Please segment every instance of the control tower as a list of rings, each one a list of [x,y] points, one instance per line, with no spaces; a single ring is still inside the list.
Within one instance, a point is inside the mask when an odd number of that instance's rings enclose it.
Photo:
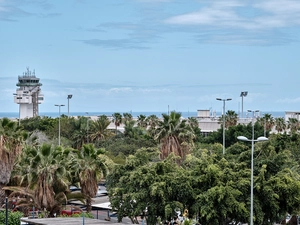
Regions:
[[[35,71],[31,72],[27,66],[27,71],[23,73],[23,76],[18,76],[18,83],[15,85],[19,87],[14,95],[14,102],[18,104],[19,104],[19,119],[29,118],[31,117],[35,117],[39,115],[38,104],[42,103],[44,99],[43,93],[42,95],[41,92],[40,86],[43,86],[42,85],[39,81],[40,79],[35,76]]]

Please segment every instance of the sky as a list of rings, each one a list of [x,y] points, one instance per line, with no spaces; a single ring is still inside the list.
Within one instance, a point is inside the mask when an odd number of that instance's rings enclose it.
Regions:
[[[67,111],[68,94],[74,95],[69,101],[69,111],[74,112],[164,112],[174,110],[180,112],[195,112],[207,109],[219,112],[223,110],[223,102],[215,99],[233,99],[226,102],[226,110],[233,110],[239,113],[248,109],[272,112],[281,111],[300,111],[299,73],[300,69],[300,1],[296,0],[138,0],[0,0],[0,112],[18,112],[18,105],[13,102],[13,95],[16,91],[18,79],[29,68],[39,78],[42,85],[41,89],[45,100],[39,107],[39,112],[57,112],[56,104],[65,104],[61,112]],[[242,91],[248,91],[247,97],[239,97]]]

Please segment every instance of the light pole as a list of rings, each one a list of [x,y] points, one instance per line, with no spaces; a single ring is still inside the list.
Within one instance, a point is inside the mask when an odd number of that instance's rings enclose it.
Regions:
[[[87,143],[89,143],[88,137],[89,125],[89,121],[88,112],[86,112],[87,116]]]
[[[60,147],[60,112],[61,112],[60,108],[63,106],[66,106],[61,104],[56,104],[55,106],[59,107],[59,127],[58,140],[58,144]]]
[[[268,141],[268,138],[267,138],[263,136],[256,139],[254,139],[254,116],[255,112],[258,112],[258,110],[252,111],[254,110],[248,110],[248,112],[252,112],[253,113],[252,122],[252,139],[250,140],[244,136],[238,136],[237,139],[243,141],[251,142],[251,196],[250,217],[250,225],[253,225],[253,180],[254,162],[253,156],[254,154],[254,142],[257,142]]]
[[[226,99],[216,98],[216,100],[221,101],[223,101],[223,154],[225,154],[225,102],[228,101],[233,100],[230,98]]]
[[[68,118],[69,116],[69,101],[72,97],[72,94],[70,94],[67,96],[68,102]]]
[[[242,118],[244,118],[243,111],[243,97],[246,97],[248,93],[247,91],[242,91],[240,95],[241,98],[242,96]]]

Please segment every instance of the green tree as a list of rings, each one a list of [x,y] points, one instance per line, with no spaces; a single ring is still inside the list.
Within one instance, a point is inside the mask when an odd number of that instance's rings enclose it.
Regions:
[[[101,179],[101,178],[105,177],[110,167],[110,160],[104,155],[105,151],[104,149],[97,149],[91,144],[85,144],[80,151],[77,151],[77,156],[72,163],[72,169],[75,173],[75,177],[78,177],[81,189],[82,195],[83,193],[86,197],[87,212],[91,212],[91,198],[95,197],[98,189],[98,183]]]
[[[225,128],[228,128],[232,126],[236,126],[237,124],[238,119],[238,115],[235,111],[229,110],[228,110],[225,115]],[[223,114],[222,117],[219,118],[219,123],[222,124],[223,124]]]
[[[284,131],[285,133],[287,126],[285,120],[283,117],[277,117],[279,118],[275,118],[275,127],[276,131],[280,133]]]
[[[289,118],[287,122],[288,126],[288,129],[290,129],[290,132],[293,133],[297,132],[299,130],[300,124],[298,119],[294,118]]]
[[[116,128],[115,132],[117,133],[117,129],[119,125],[120,126],[122,123],[122,115],[119,113],[114,113],[112,114],[113,120],[111,121],[115,124]]]
[[[90,141],[93,142],[100,140],[105,140],[103,139],[109,138],[113,136],[113,134],[108,128],[109,124],[110,126],[110,121],[106,115],[102,115],[95,121],[90,121],[90,132],[89,130],[90,136]]]
[[[41,210],[45,209],[49,212],[51,216],[59,212],[62,203],[65,203],[67,198],[64,192],[68,190],[69,183],[67,178],[69,173],[66,169],[68,165],[68,160],[66,160],[71,150],[67,149],[63,149],[59,146],[55,146],[47,144],[44,144],[40,146],[30,146],[26,147],[18,159],[15,170],[13,174],[20,182],[20,185],[25,185],[30,190],[32,190],[32,200],[35,207]]]
[[[14,162],[17,156],[21,153],[23,145],[24,145],[24,141],[28,136],[27,132],[23,131],[21,127],[17,125],[19,124],[7,118],[2,118],[0,121],[0,155],[1,159],[0,162],[0,203],[3,204],[5,199],[5,192],[2,188],[7,185],[10,179],[11,173],[13,169]]]
[[[160,141],[161,145],[161,158],[164,159],[172,152],[176,155],[181,157],[181,161],[190,150],[190,149],[193,144],[193,140],[195,137],[193,130],[190,126],[185,119],[181,119],[181,113],[173,111],[169,114],[171,115],[163,114],[163,121],[159,121],[158,125],[156,129],[156,134],[155,139]]]
[[[140,114],[137,118],[137,125],[142,128],[147,128],[147,119],[146,121],[147,117],[146,116],[141,114],[141,116]]]
[[[133,117],[131,113],[123,113],[123,121],[121,122],[125,123],[125,122],[133,120]]]
[[[264,127],[265,134],[267,132],[270,132],[273,128],[275,124],[275,121],[271,114],[266,113],[263,117],[258,118],[257,122],[262,126]]]
[[[89,119],[83,116],[81,116],[77,118],[79,119],[74,120],[72,124],[73,130],[71,138],[72,140],[72,147],[77,149],[81,149],[82,145],[86,143],[87,143],[88,131],[87,126],[88,120]]]
[[[147,129],[149,136],[151,136],[153,139],[155,136],[156,128],[158,124],[159,120],[159,119],[156,115],[152,114],[153,115],[149,115],[146,119],[147,124],[148,128],[148,131]]]
[[[191,190],[187,182],[182,182],[185,175],[184,170],[175,164],[176,158],[173,153],[165,160],[161,162],[153,163],[153,161],[157,161],[159,154],[156,148],[138,149],[135,155],[132,155],[127,158],[125,165],[119,165],[115,167],[112,173],[107,177],[107,187],[109,191],[110,200],[112,208],[118,211],[118,221],[121,222],[122,218],[127,216],[131,219],[133,223],[137,223],[137,217],[141,215],[145,216],[147,224],[157,224],[157,218],[160,217],[164,220],[172,218],[175,216],[175,210],[180,210],[183,212],[184,207],[188,202],[192,195]]]

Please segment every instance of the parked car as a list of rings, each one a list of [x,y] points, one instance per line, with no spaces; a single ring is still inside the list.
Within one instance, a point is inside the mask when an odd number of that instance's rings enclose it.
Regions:
[[[71,186],[70,187],[69,186],[70,192],[81,191],[81,188],[79,188],[75,186]]]
[[[101,197],[99,196],[107,195],[108,194],[105,186],[99,186],[98,184],[98,189],[96,195],[96,197]]]

